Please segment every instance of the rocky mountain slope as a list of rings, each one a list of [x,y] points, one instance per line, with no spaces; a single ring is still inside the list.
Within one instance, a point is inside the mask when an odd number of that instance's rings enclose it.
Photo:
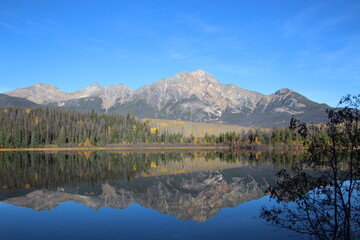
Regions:
[[[324,104],[318,104],[289,89],[282,89],[270,95],[264,95],[260,93],[243,89],[231,84],[222,84],[211,75],[202,70],[198,70],[190,73],[181,72],[173,76],[142,87],[134,91],[123,85],[105,87],[95,84],[83,89],[74,92],[68,93],[48,84],[37,84],[5,93],[10,96],[22,97],[41,104],[79,110],[92,110],[111,113],[131,114],[141,118],[158,118],[205,122],[223,122],[248,126],[254,126],[267,127],[287,125],[292,115],[301,120],[315,123],[324,122],[327,116],[325,110],[330,107]]]
[[[41,106],[31,101],[24,98],[16,97],[9,96],[4,94],[0,94],[0,107],[16,106],[18,107],[27,108],[31,108],[38,107]]]

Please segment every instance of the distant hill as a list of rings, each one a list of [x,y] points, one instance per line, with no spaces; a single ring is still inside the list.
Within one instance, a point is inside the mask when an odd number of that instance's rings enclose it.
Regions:
[[[325,122],[327,118],[326,109],[331,108],[325,104],[319,104],[310,100],[298,93],[286,88],[281,89],[270,95],[264,95],[260,93],[240,88],[231,84],[222,84],[210,74],[200,69],[191,73],[181,72],[173,76],[142,87],[134,91],[121,84],[102,88],[99,84],[94,84],[88,87],[71,93],[63,91],[49,84],[37,84],[5,93],[10,96],[23,97],[40,104],[46,104],[50,106],[56,106],[68,109],[114,113],[129,114],[142,118],[154,118],[191,121],[236,124],[244,126],[270,127],[288,125],[292,116],[307,122],[318,123]]]
[[[14,97],[3,94],[0,94],[0,107],[13,106],[24,108],[33,108],[41,106],[31,101],[24,98],[18,97]]]
[[[231,132],[242,132],[246,133],[254,129],[250,127],[245,127],[237,125],[231,125],[220,123],[210,123],[196,122],[173,120],[161,119],[157,119],[143,118],[142,122],[146,123],[150,126],[157,129],[161,132],[166,132],[171,134],[174,133],[182,133],[184,137],[189,137],[192,135],[195,137],[204,137],[205,134],[212,135],[212,134],[217,136],[222,133]],[[262,131],[267,131],[270,129],[263,128]]]

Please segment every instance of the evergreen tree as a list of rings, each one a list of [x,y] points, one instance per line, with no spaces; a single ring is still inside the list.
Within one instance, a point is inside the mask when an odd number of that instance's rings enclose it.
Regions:
[[[33,147],[38,147],[39,143],[39,139],[37,134],[34,130],[31,136],[31,142],[30,146]]]
[[[66,141],[65,128],[63,127],[61,127],[59,134],[57,143],[58,143],[59,146],[61,146],[65,145]]]
[[[0,129],[0,147],[4,147],[4,143],[5,139],[4,134],[4,130],[2,129]]]

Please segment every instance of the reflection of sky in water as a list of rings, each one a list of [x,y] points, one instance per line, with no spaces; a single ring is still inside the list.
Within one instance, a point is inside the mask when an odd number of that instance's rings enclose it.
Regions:
[[[70,202],[66,202],[49,211],[37,211],[4,203],[0,203],[1,208],[0,217],[0,225],[1,239],[287,239],[294,233],[268,225],[258,217],[259,215],[261,206],[269,204],[269,197],[263,197],[263,198],[245,203],[233,208],[224,208],[214,217],[203,223],[192,221],[182,221],[169,215],[158,213],[157,211],[145,208],[137,204],[131,204],[127,209],[114,209],[103,207],[96,211],[78,204]]]
[[[29,155],[25,153],[3,156],[3,161],[9,163],[0,175],[8,189],[1,192],[1,199],[15,205],[0,202],[0,239],[165,239],[288,239],[288,235],[294,233],[268,225],[259,217],[261,206],[269,204],[269,197],[264,197],[264,192],[271,183],[279,168],[273,165],[274,160],[272,155],[264,154],[252,154],[202,153],[198,154],[186,153],[151,153],[147,154],[141,153],[127,154],[100,152],[93,154],[91,159],[74,154],[56,155]],[[291,153],[277,158],[282,165],[295,158]],[[193,219],[206,222],[183,221],[179,219]],[[101,208],[96,211],[83,205]],[[52,208],[51,210],[35,211],[31,209],[47,209]],[[132,202],[139,202],[149,209]],[[130,204],[126,209],[117,209]],[[104,205],[116,208],[100,207]],[[25,189],[28,183],[31,188]],[[78,204],[70,201],[75,201],[83,204]],[[233,208],[225,207],[239,205]],[[61,204],[54,208],[57,203]]]

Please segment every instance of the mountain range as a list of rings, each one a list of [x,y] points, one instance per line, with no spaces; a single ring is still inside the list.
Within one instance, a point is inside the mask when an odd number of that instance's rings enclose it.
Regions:
[[[128,114],[142,118],[156,118],[180,120],[203,122],[217,122],[247,126],[270,127],[288,125],[292,116],[302,121],[316,123],[325,122],[327,118],[326,109],[331,108],[325,104],[319,104],[310,100],[296,92],[286,88],[281,89],[272,94],[266,95],[257,92],[244,89],[231,84],[222,84],[210,74],[202,70],[191,72],[181,72],[175,75],[141,87],[135,91],[122,84],[112,86],[102,87],[97,83],[83,89],[72,92],[65,92],[50,84],[37,84],[3,93],[12,97],[24,98],[37,104],[68,109],[113,113]]]

